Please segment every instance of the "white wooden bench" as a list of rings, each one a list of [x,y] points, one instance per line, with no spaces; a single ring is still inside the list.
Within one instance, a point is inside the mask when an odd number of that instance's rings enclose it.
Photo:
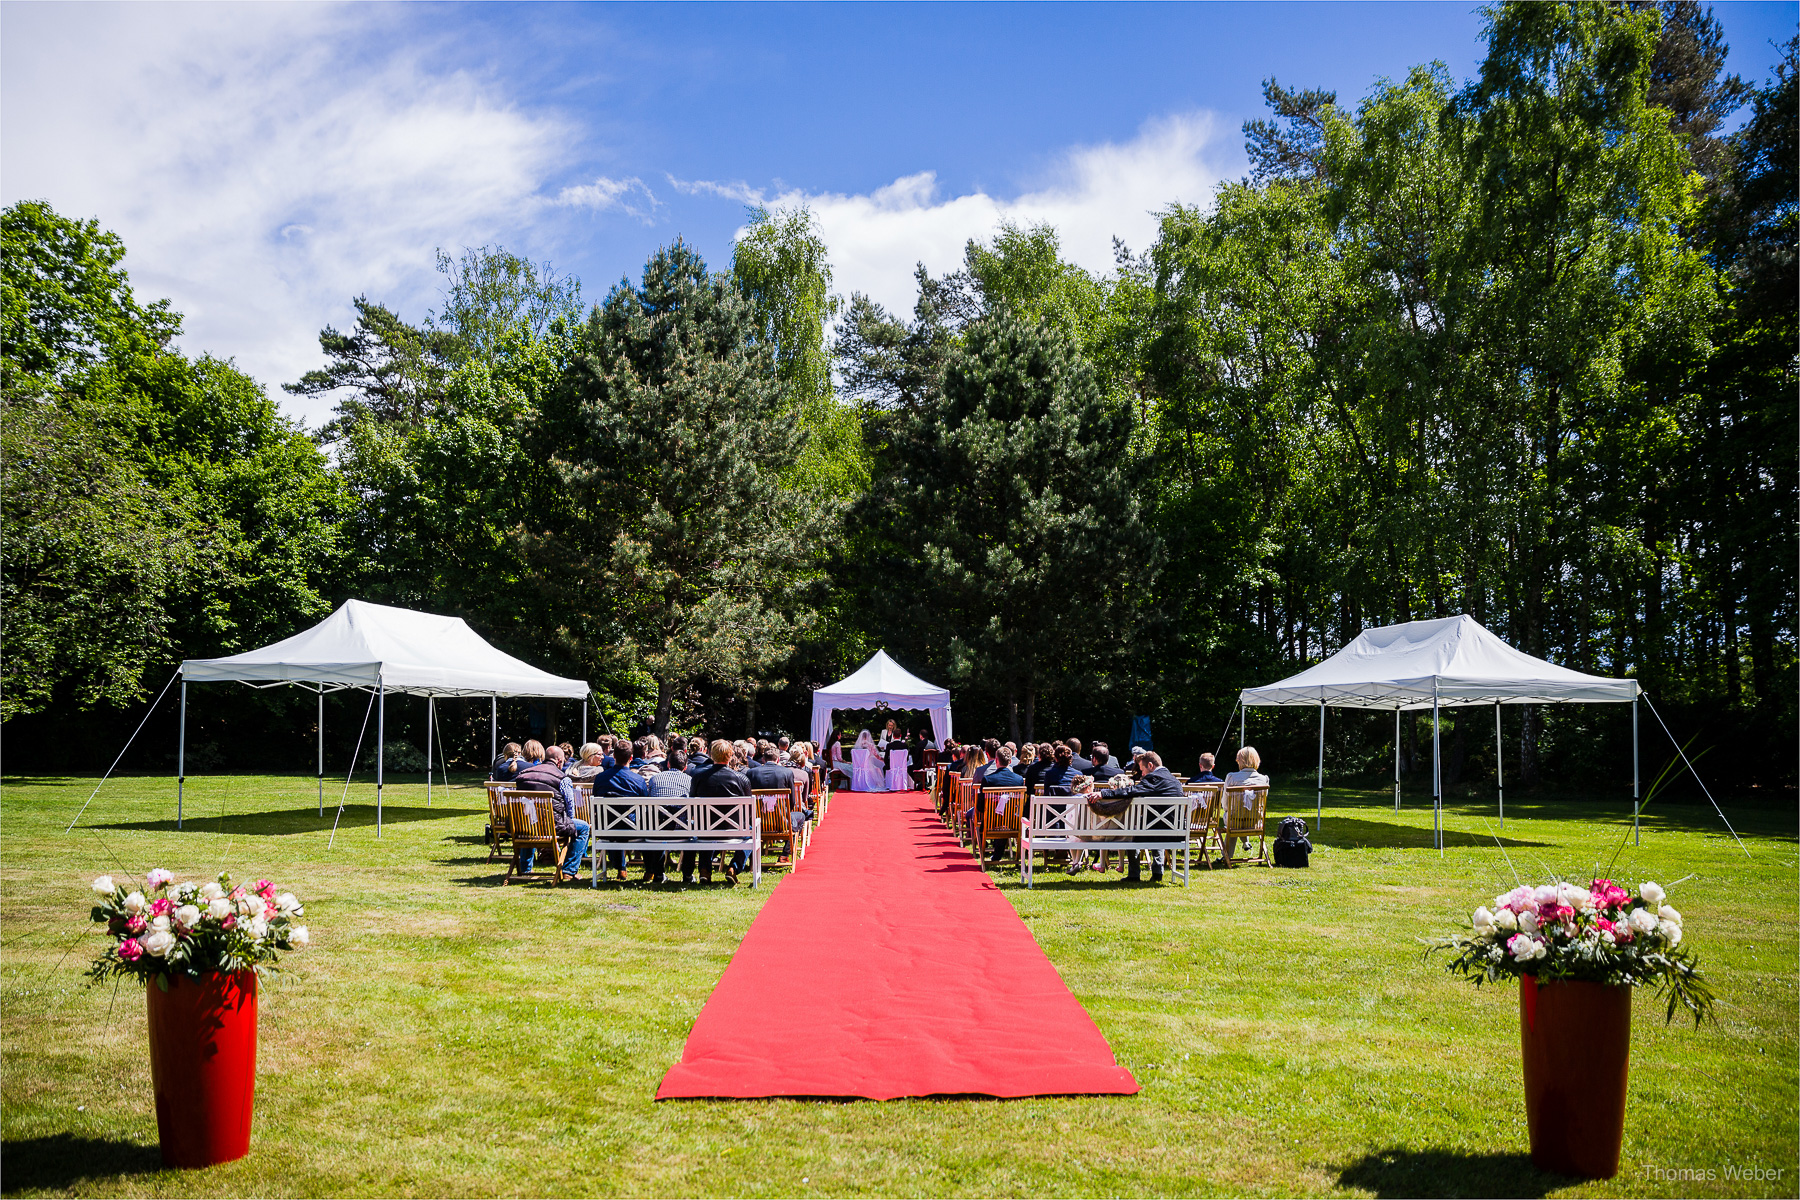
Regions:
[[[1090,809],[1084,796],[1033,796],[1029,816],[1021,825],[1021,873],[1028,888],[1034,876],[1033,852],[1122,850],[1181,851],[1181,875],[1184,886],[1189,884],[1190,802],[1187,796],[1137,797],[1124,812],[1115,817],[1100,817]]]
[[[752,887],[760,881],[762,862],[761,822],[754,797],[668,798],[594,796],[590,808],[591,839],[589,849],[593,863],[593,887],[598,887],[606,851],[722,852],[745,851],[752,864]]]

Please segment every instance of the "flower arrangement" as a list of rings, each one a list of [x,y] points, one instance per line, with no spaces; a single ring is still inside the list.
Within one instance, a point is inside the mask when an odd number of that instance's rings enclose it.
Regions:
[[[1543,981],[1564,980],[1628,986],[1649,986],[1668,993],[1667,1020],[1672,1020],[1678,1005],[1688,1009],[1697,1023],[1712,1012],[1714,999],[1690,950],[1683,949],[1683,916],[1666,902],[1665,890],[1655,882],[1641,882],[1634,894],[1610,879],[1595,879],[1585,887],[1561,881],[1536,887],[1524,885],[1495,898],[1493,909],[1478,906],[1471,919],[1471,933],[1435,941],[1430,948],[1452,953],[1446,968],[1479,984],[1508,976],[1532,976]]]
[[[141,889],[116,882],[110,875],[93,880],[92,889],[100,898],[90,912],[94,922],[104,924],[113,941],[86,972],[96,983],[117,974],[153,979],[166,991],[172,976],[183,975],[196,979],[210,973],[234,973],[251,968],[259,973],[274,967],[281,952],[306,946],[311,939],[306,925],[297,923],[305,909],[293,892],[278,892],[274,883],[265,879],[249,885],[234,885],[227,873],[205,884],[177,883],[171,871],[159,867],[149,872]]]

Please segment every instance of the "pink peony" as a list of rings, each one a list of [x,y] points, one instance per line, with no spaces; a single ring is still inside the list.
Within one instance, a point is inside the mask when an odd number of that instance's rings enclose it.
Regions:
[[[272,920],[278,915],[279,909],[277,904],[274,899],[270,898],[265,900],[263,916],[267,919]]]
[[[242,898],[246,894],[245,889],[241,884],[230,891],[228,898],[234,902]]]
[[[127,962],[135,961],[143,955],[141,943],[134,939],[128,939],[120,944],[118,951],[119,958]]]
[[[256,882],[254,889],[257,893],[265,898],[272,898],[275,890],[275,886],[270,880],[264,879]]]
[[[235,928],[238,919],[234,913],[225,917],[221,922],[221,927],[228,930]]]
[[[146,879],[147,886],[153,889],[162,887],[173,881],[174,877],[173,873],[161,867],[152,870],[147,874]]]
[[[142,916],[138,915],[132,915],[126,922],[126,930],[133,935],[143,932],[147,925]]]
[[[168,915],[174,908],[174,902],[169,897],[159,897],[151,902],[150,911],[152,916]]]

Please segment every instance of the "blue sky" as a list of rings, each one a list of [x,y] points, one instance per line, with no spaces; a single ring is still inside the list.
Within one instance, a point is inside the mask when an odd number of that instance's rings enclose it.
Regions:
[[[45,197],[67,215],[95,216],[126,239],[139,292],[171,297],[188,318],[184,349],[230,356],[272,389],[316,363],[318,327],[346,321],[351,296],[365,292],[418,319],[436,302],[433,250],[498,242],[580,277],[591,300],[679,234],[723,267],[747,202],[809,203],[821,218],[841,291],[862,290],[897,309],[911,304],[913,262],[943,271],[1001,219],[1053,222],[1075,260],[1104,271],[1114,234],[1141,249],[1153,231],[1152,212],[1174,201],[1205,204],[1219,181],[1243,174],[1241,122],[1262,112],[1261,80],[1335,89],[1346,103],[1418,63],[1441,60],[1458,79],[1471,75],[1481,54],[1479,12],[1460,2],[1141,5],[0,5],[0,201]],[[1794,1],[1715,4],[1733,50],[1729,69],[1761,81],[1800,13]],[[326,408],[282,398],[288,411],[316,425]]]

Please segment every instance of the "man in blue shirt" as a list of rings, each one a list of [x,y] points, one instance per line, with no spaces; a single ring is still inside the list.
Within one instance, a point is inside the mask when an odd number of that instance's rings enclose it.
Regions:
[[[585,855],[591,832],[588,822],[575,817],[578,801],[576,790],[566,774],[561,749],[555,746],[545,749],[537,740],[527,740],[523,753],[531,762],[514,776],[513,783],[522,789],[553,792],[552,811],[557,837],[569,839],[569,847],[563,862],[563,880],[574,881],[582,859]],[[535,851],[528,850],[521,856],[520,873],[529,873],[534,865]]]
[[[985,768],[978,788],[1024,787],[1024,778],[1013,769],[1014,758],[1011,751],[1002,745],[997,745],[990,762]],[[990,844],[990,861],[997,861],[1004,853],[1006,843],[1002,840],[996,840]],[[981,812],[985,813],[987,800],[978,789],[976,803]],[[970,809],[966,818],[972,824],[977,813],[976,809]],[[1028,797],[1024,803],[1029,804]]]
[[[1188,782],[1201,783],[1223,782],[1223,780],[1214,773],[1215,757],[1212,753],[1203,753],[1199,756],[1198,763],[1199,773]]]
[[[648,795],[651,789],[644,775],[630,768],[629,762],[634,750],[641,756],[642,744],[632,745],[621,741],[615,743],[613,755],[606,767],[594,779],[594,794],[603,797],[623,797]],[[626,880],[625,852],[621,851],[607,851],[605,870],[615,870],[620,881]]]

